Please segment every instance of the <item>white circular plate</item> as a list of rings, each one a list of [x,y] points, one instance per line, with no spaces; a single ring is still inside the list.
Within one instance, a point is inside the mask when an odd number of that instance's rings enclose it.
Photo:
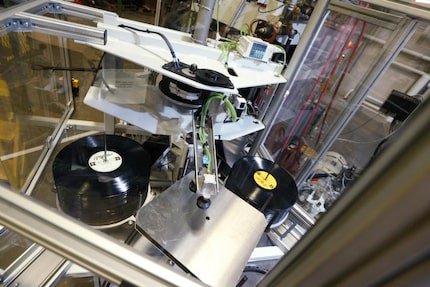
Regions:
[[[122,157],[117,153],[113,151],[100,151],[91,156],[89,159],[88,164],[92,170],[99,172],[111,172],[117,169],[121,166],[122,162]]]

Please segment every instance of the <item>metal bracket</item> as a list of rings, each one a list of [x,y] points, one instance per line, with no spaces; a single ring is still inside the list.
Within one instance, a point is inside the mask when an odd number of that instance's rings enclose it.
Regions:
[[[32,27],[30,19],[22,19],[16,18],[6,19],[4,26],[7,32],[30,32],[32,31]]]
[[[24,12],[18,12],[12,17],[5,20],[3,28],[6,32],[28,32],[37,31],[59,36],[61,36],[97,44],[105,44],[105,31],[97,28],[75,23],[71,26],[69,22]]]
[[[96,9],[92,10],[87,7],[71,3],[47,2],[49,3],[38,3],[33,7],[28,7],[28,9],[11,13],[4,18],[0,19],[0,35],[11,32],[41,32],[53,35],[66,37],[80,41],[91,43],[104,45],[106,41],[106,34],[105,30],[90,26],[76,23],[71,24],[70,22],[45,16],[45,14],[62,14],[73,15],[89,19],[101,19],[104,13]]]
[[[62,3],[54,2],[49,2],[51,3],[47,3],[48,9],[47,8],[48,13],[57,14],[63,14],[64,12]]]
[[[2,286],[53,286],[61,277],[67,269],[70,263],[70,262],[50,251],[43,248],[43,247],[33,244],[27,251],[6,269],[2,277]]]

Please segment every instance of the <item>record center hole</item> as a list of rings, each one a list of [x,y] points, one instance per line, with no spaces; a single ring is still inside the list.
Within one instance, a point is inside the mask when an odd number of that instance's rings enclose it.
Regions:
[[[210,219],[209,215],[208,217],[207,215],[205,219],[209,221]]]

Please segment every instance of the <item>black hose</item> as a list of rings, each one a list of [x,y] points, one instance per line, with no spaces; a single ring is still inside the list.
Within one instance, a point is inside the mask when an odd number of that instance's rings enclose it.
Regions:
[[[168,47],[172,56],[175,66],[178,70],[180,68],[179,61],[177,58],[175,53],[173,47],[170,42],[165,35],[161,33],[156,31],[152,31],[148,29],[146,29],[144,30],[129,26],[122,24],[118,25],[118,27],[122,27],[122,28],[134,30],[140,32],[157,34],[158,35],[164,40]]]

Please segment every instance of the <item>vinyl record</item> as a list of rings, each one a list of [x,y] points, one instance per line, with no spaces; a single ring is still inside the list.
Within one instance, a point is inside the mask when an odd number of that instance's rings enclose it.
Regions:
[[[204,93],[203,91],[167,77],[163,76],[161,81],[159,83],[159,88],[163,93],[165,95],[175,102],[182,106],[188,107],[193,109],[199,107],[203,104],[204,100]]]
[[[298,195],[297,187],[295,182],[291,175],[284,169],[275,163],[264,158],[247,156],[238,160],[233,166],[225,183],[225,187],[245,200],[254,207],[266,214],[270,213],[274,210],[280,212],[287,210],[296,202]]]
[[[98,226],[111,224],[122,220],[132,215],[146,199],[148,190],[150,170],[150,157],[143,147],[138,143],[128,138],[112,135],[97,135],[82,138],[64,147],[56,156],[53,163],[53,176],[57,192],[59,208],[64,212],[90,225]]]

